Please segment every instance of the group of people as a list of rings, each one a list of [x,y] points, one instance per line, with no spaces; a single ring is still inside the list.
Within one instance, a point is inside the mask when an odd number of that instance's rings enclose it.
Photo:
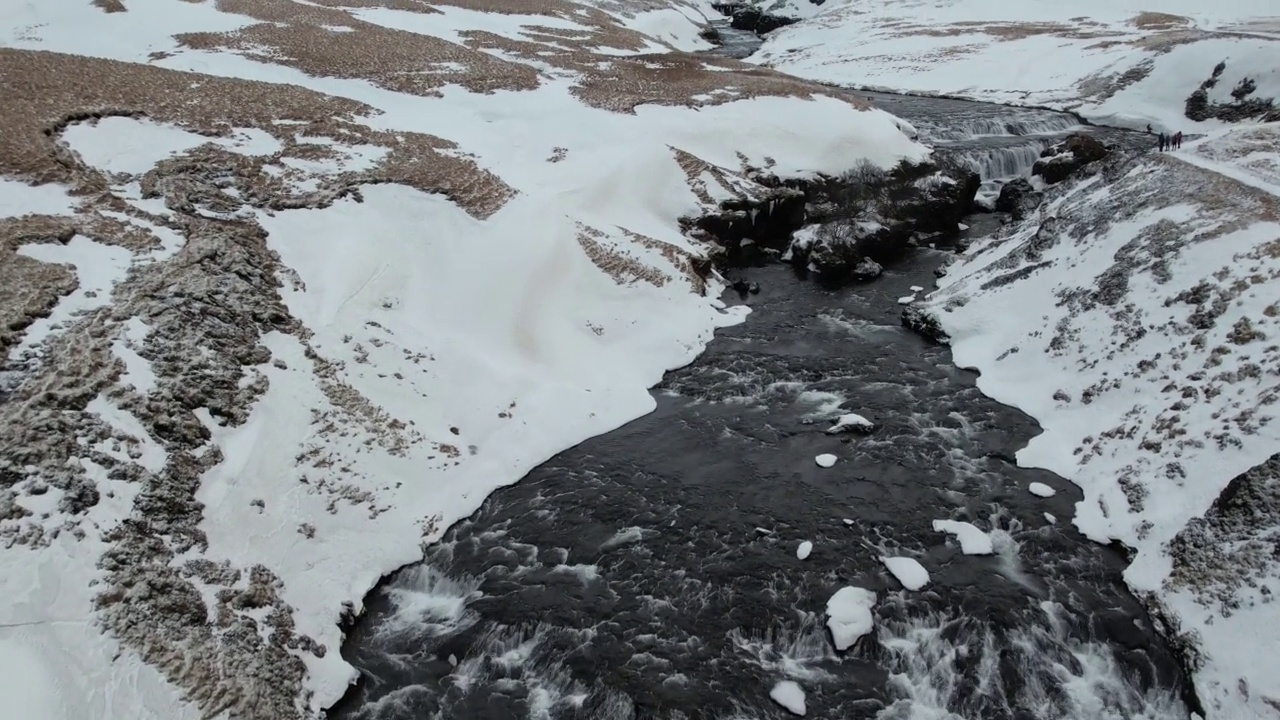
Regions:
[[[1183,133],[1180,131],[1173,134],[1169,134],[1162,132],[1158,134],[1158,150],[1162,151],[1180,149],[1183,141]],[[1149,133],[1153,132],[1149,124],[1146,129]]]

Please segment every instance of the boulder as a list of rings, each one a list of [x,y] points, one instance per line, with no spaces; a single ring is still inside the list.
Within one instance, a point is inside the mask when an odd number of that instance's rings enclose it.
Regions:
[[[1041,154],[1041,158],[1033,165],[1032,174],[1041,177],[1048,185],[1060,182],[1087,165],[1107,157],[1110,152],[1109,148],[1094,137],[1081,133],[1076,133],[1069,136],[1064,140],[1045,149]]]
[[[1042,193],[1036,191],[1029,181],[1023,178],[1016,178],[1003,186],[993,208],[998,212],[1009,213],[1016,220],[1022,220],[1032,211],[1039,206],[1043,198]]]
[[[944,345],[949,344],[950,338],[942,328],[936,317],[916,305],[909,305],[904,310],[901,317],[901,321],[904,327],[932,342]]]
[[[798,18],[768,14],[753,5],[742,2],[732,2],[728,3],[713,3],[712,8],[731,19],[731,26],[736,29],[753,32],[763,35],[779,28],[799,22]]]

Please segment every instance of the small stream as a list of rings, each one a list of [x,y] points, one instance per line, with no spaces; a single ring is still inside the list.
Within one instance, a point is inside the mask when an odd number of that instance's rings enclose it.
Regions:
[[[725,299],[753,307],[745,324],[722,330],[697,362],[668,374],[655,392],[656,412],[555,456],[518,483],[493,493],[475,515],[451,527],[420,564],[400,570],[373,590],[342,651],[362,679],[329,717],[368,720],[759,720],[792,717],[768,697],[776,682],[793,679],[806,691],[809,718],[906,720],[1118,720],[1187,718],[1181,670],[1122,579],[1125,558],[1078,535],[1069,524],[1079,490],[1048,472],[1015,467],[1012,457],[1038,430],[1033,420],[980,394],[973,373],[956,369],[947,348],[926,343],[900,327],[898,299],[916,285],[930,287],[946,252],[920,249],[870,284],[833,292],[803,281],[781,264],[744,270],[734,277],[760,284],[761,293]],[[990,186],[1030,170],[1022,151],[1080,128],[1069,115],[947,100],[874,95],[872,101],[915,124],[923,140],[973,162]],[[827,598],[847,584],[876,592],[875,630],[845,653],[836,653],[824,624]],[[931,523],[941,519],[967,520],[990,533],[996,553],[971,557]],[[930,584],[909,592],[885,570],[879,556],[912,556],[930,572]],[[842,412],[861,412],[881,425],[868,436],[832,436],[823,431]],[[1058,490],[1048,499],[1027,492],[1032,481]],[[811,557],[800,561],[795,550],[804,539],[815,543]],[[813,462],[820,452],[840,457],[830,470]],[[978,216],[973,233],[995,218]]]

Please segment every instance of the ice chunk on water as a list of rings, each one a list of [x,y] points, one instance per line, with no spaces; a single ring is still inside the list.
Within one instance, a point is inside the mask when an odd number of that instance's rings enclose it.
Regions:
[[[885,566],[906,589],[914,591],[922,588],[928,584],[930,578],[926,569],[917,560],[906,557],[882,557],[879,558]]]
[[[876,596],[874,592],[858,587],[846,586],[835,593],[827,602],[826,611],[828,617],[827,626],[831,633],[836,649],[842,651],[850,647],[861,637],[871,631],[874,619],[871,611],[876,602]]]
[[[1040,497],[1045,498],[1053,497],[1056,493],[1056,490],[1045,484],[1037,482],[1034,482],[1029,485],[1028,490],[1033,494]]]
[[[1052,514],[1045,512],[1044,517],[1048,522],[1052,524],[1056,524],[1056,517]]]
[[[842,415],[838,418],[833,426],[825,432],[832,434],[854,431],[870,432],[875,429],[875,424],[864,416],[856,413],[848,413]]]
[[[800,543],[796,551],[796,555],[798,559],[803,560],[807,559],[811,554],[813,547],[813,542],[805,540]]]
[[[910,289],[913,293],[917,293],[922,291],[925,289],[921,286],[918,286],[914,285],[910,287]]]
[[[837,455],[826,453],[815,456],[815,460],[816,464],[824,468],[830,468],[837,462]]]
[[[993,543],[991,537],[985,532],[970,523],[950,520],[934,520],[932,525],[935,532],[942,532],[954,535],[959,542],[963,553],[967,555],[988,555],[993,554]]]
[[[844,525],[849,526],[853,526],[855,523],[855,521],[849,518],[844,518],[843,521]]]
[[[781,706],[797,716],[802,716],[806,715],[805,694],[802,688],[795,681],[785,680],[777,683],[770,692],[770,698]]]
[[[901,305],[905,305],[910,304],[916,300],[916,295],[912,294],[912,295],[900,297],[897,302]]]

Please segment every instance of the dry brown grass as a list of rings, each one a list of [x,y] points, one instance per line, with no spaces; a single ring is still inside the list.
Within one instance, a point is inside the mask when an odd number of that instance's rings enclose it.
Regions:
[[[1087,26],[1066,24],[1053,22],[994,22],[964,21],[945,26],[902,25],[902,35],[921,35],[937,37],[953,37],[978,33],[988,35],[1004,41],[1010,41],[1045,35],[1073,39],[1097,39],[1119,37],[1120,34],[1092,24]]]
[[[108,13],[125,12],[127,9],[121,0],[93,0],[93,5]]]
[[[40,317],[47,316],[62,296],[77,288],[77,276],[68,266],[43,263],[7,250],[0,250],[0,355],[7,356],[10,348],[30,324]]]
[[[67,124],[99,116],[142,116],[211,136],[228,134],[235,127],[258,128],[274,135],[289,148],[297,146],[295,135],[331,138],[342,143],[367,143],[391,149],[380,166],[363,177],[370,182],[399,182],[427,192],[444,192],[477,217],[486,217],[503,205],[513,191],[499,179],[468,160],[439,152],[455,148],[452,143],[426,134],[376,132],[355,121],[373,110],[355,101],[327,96],[300,87],[190,74],[149,66],[37,51],[0,49],[0,77],[22,78],[0,108],[0,173],[37,182],[63,182],[78,194],[104,195],[108,180],[58,142],[59,133]],[[282,119],[296,124],[280,125]]]
[[[253,59],[290,66],[313,76],[368,80],[388,90],[426,96],[434,95],[445,85],[458,84],[474,92],[488,93],[497,90],[528,90],[538,87],[537,71],[525,65],[510,62],[437,38],[387,28],[358,20],[344,10],[297,4],[288,0],[217,0],[221,11],[245,15],[263,22],[232,33],[194,33],[177,36],[181,46],[203,50],[233,50]],[[353,29],[349,32],[333,32],[325,27],[345,26]]]
[[[1187,27],[1191,24],[1189,19],[1185,17],[1161,12],[1142,12],[1130,19],[1129,23],[1144,30],[1163,30]]]

